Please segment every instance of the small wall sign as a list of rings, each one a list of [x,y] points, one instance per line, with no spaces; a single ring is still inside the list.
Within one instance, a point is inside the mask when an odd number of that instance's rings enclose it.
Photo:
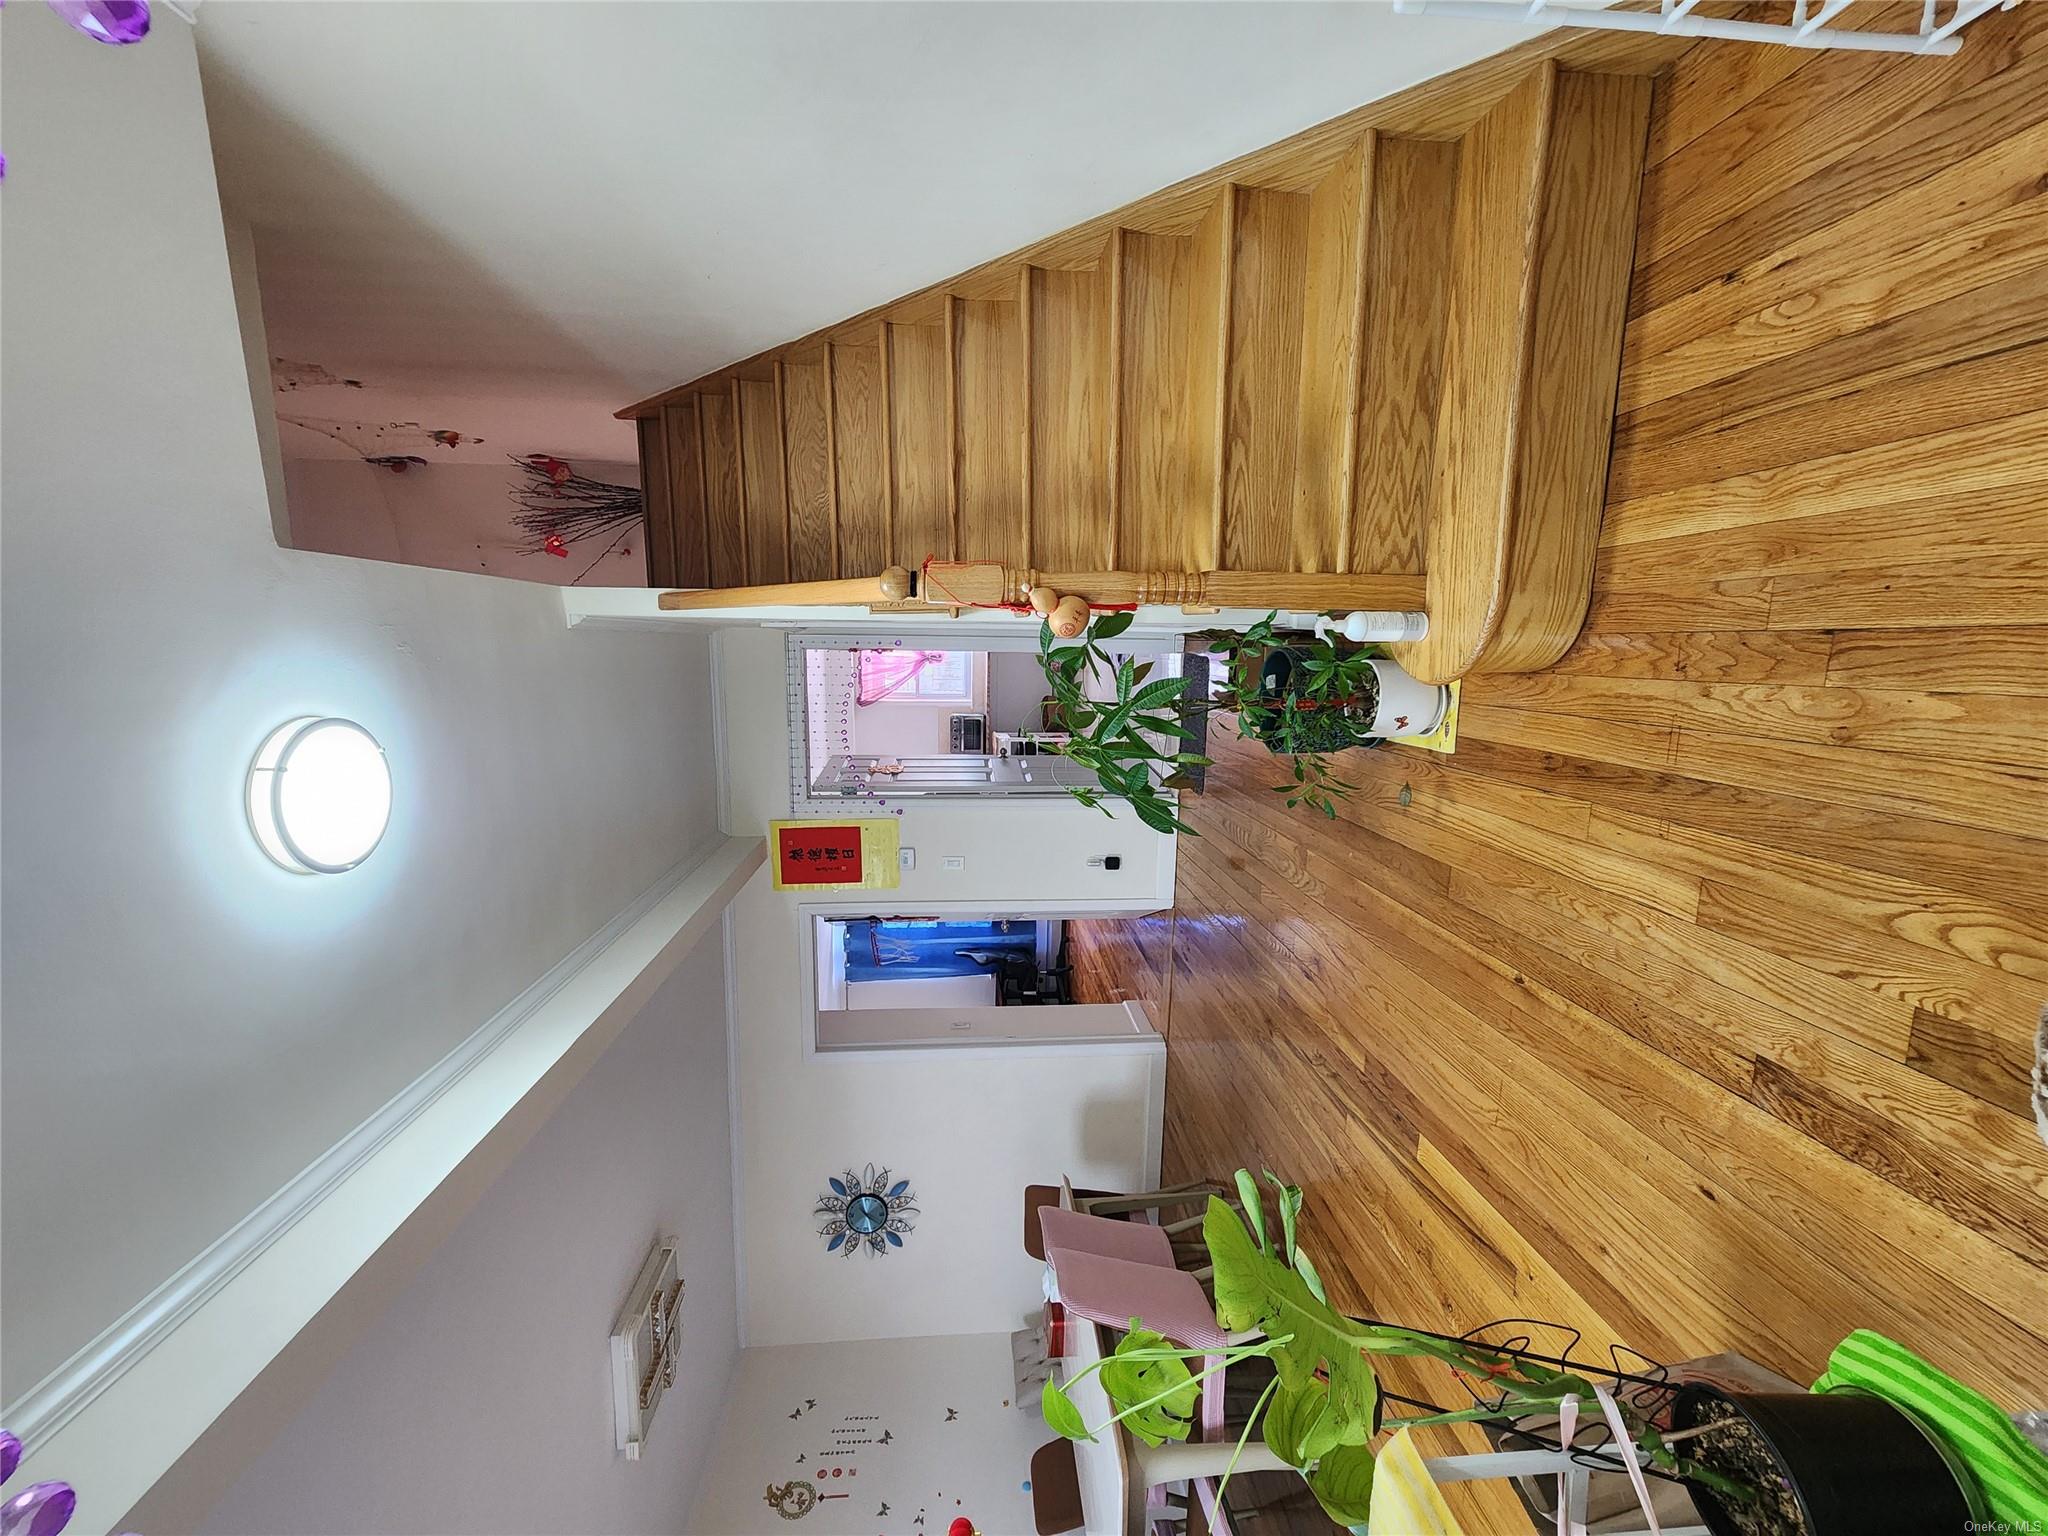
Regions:
[[[770,822],[770,847],[775,889],[895,889],[899,882],[898,851],[898,823],[892,818],[864,818],[842,820],[781,820]]]
[[[616,1447],[629,1459],[639,1459],[648,1428],[664,1394],[675,1383],[684,1282],[678,1272],[677,1240],[665,1237],[655,1240],[615,1321],[610,1347],[613,1374]]]

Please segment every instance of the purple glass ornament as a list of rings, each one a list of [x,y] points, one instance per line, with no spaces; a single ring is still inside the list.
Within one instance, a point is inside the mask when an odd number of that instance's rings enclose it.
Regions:
[[[68,1525],[76,1505],[76,1494],[70,1485],[60,1481],[44,1481],[32,1485],[0,1506],[0,1536],[56,1536]]]
[[[139,42],[149,33],[151,20],[148,0],[47,0],[51,7],[75,29],[99,42],[117,46]]]
[[[4,1484],[13,1475],[23,1456],[23,1445],[17,1434],[0,1428],[0,1484]],[[4,157],[0,157],[0,164],[4,164]]]

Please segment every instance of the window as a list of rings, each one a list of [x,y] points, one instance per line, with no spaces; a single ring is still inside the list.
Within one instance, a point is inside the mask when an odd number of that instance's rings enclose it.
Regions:
[[[862,651],[860,674],[862,701],[970,703],[973,699],[973,652],[949,652]]]

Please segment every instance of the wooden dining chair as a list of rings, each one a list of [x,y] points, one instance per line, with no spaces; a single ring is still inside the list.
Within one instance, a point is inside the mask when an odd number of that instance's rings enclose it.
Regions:
[[[1059,1209],[1062,1204],[1062,1189],[1060,1185],[1028,1184],[1024,1191],[1023,1245],[1029,1257],[1044,1262],[1046,1255],[1040,1211],[1048,1208]],[[1082,1199],[1100,1195],[1107,1196],[1107,1191],[1076,1191],[1072,1192],[1076,1210]]]
[[[1035,1526],[1038,1536],[1059,1536],[1082,1529],[1084,1521],[1077,1466],[1072,1442],[1056,1438],[1033,1453],[1030,1463],[1030,1480]]]

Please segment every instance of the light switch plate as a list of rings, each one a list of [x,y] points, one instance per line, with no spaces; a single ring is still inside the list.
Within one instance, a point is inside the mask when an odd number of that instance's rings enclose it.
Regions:
[[[942,861],[942,869],[946,871],[964,871],[966,864],[965,856],[943,856]]]
[[[914,847],[899,847],[898,854],[899,869],[906,871],[914,870],[916,866],[916,851]]]

